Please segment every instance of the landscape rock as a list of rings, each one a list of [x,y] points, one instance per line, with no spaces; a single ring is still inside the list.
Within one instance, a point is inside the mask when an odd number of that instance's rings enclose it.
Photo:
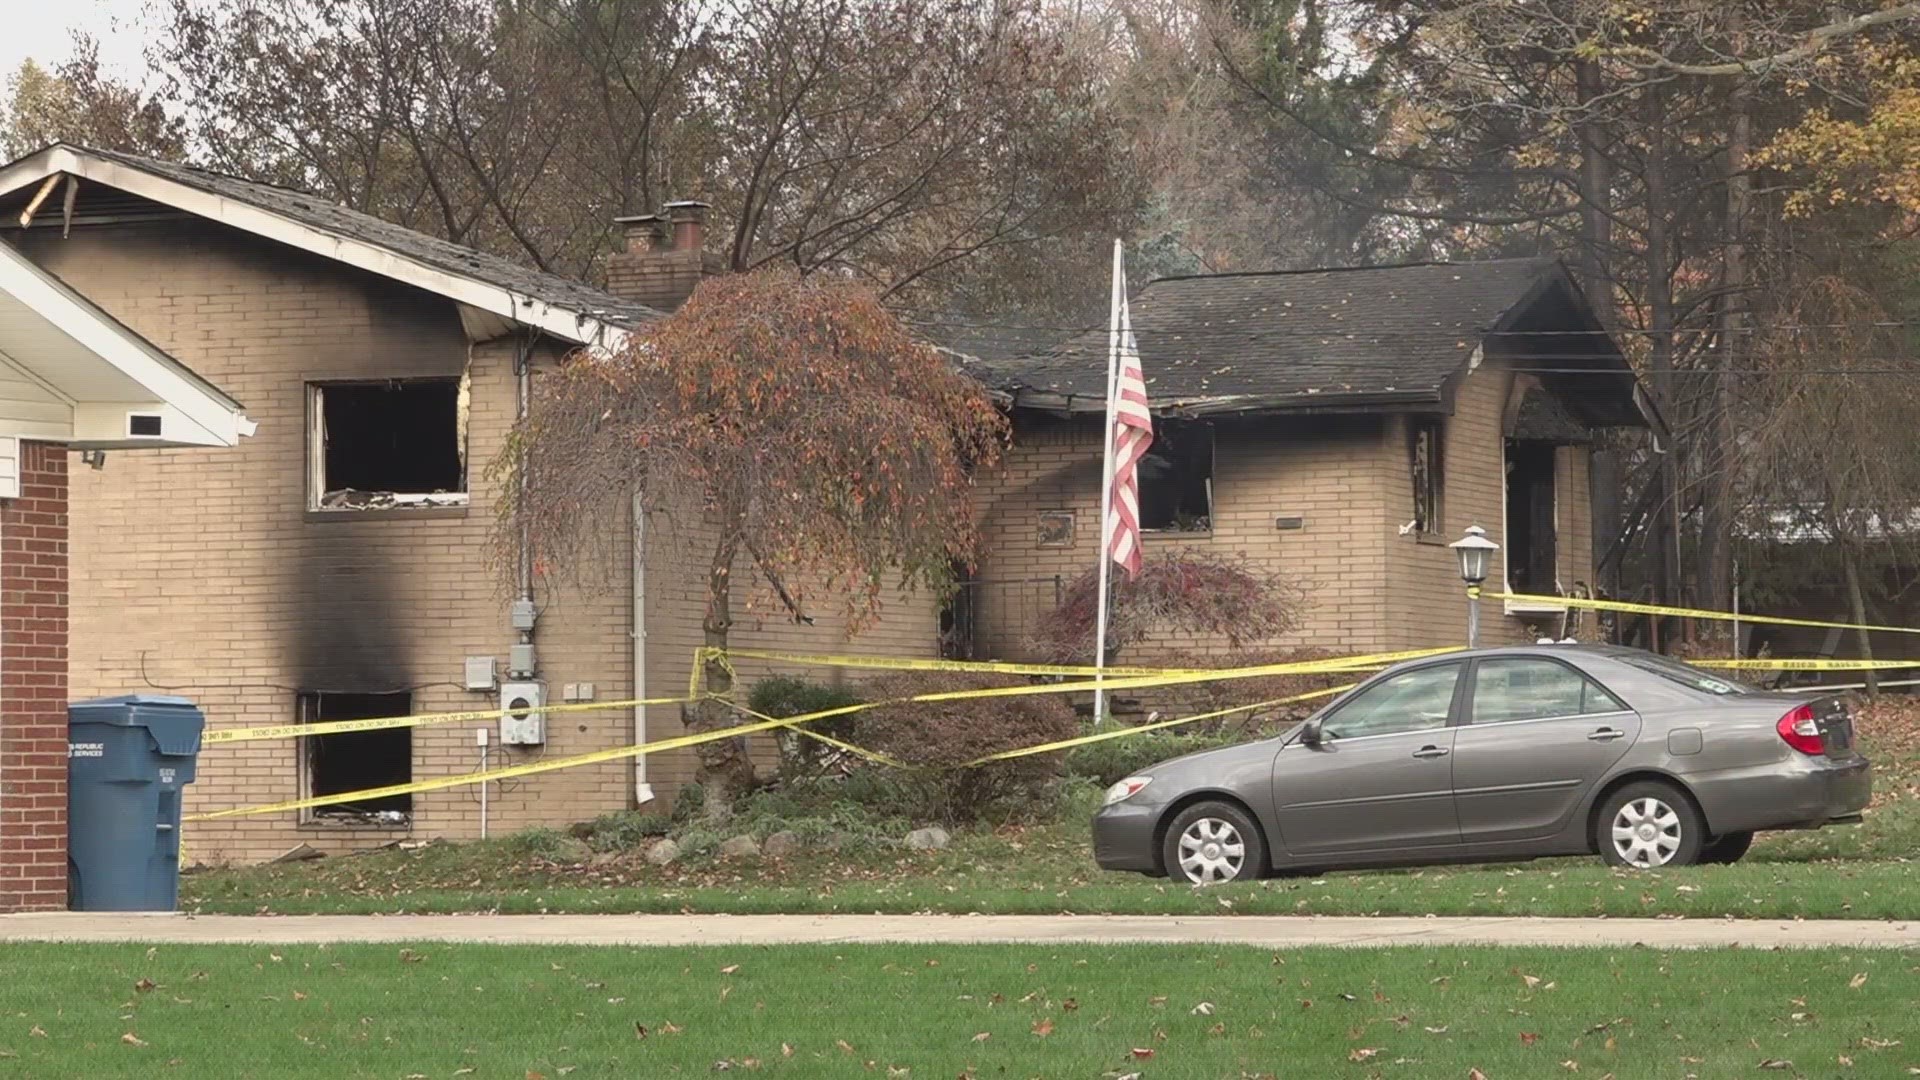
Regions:
[[[552,861],[560,863],[580,863],[589,860],[594,854],[591,847],[585,841],[570,837],[562,839],[555,844],[551,856]]]
[[[718,850],[720,858],[753,858],[761,855],[761,846],[751,835],[738,835],[723,841]]]
[[[679,845],[673,840],[669,838],[663,838],[648,847],[644,855],[645,859],[652,865],[663,866],[675,861],[680,853]]]
[[[908,847],[915,850],[943,850],[949,845],[950,837],[946,830],[937,826],[914,830],[907,835],[905,842]]]
[[[800,849],[801,843],[798,834],[792,831],[782,830],[767,837],[760,849],[762,855],[767,858],[780,859],[790,857]]]

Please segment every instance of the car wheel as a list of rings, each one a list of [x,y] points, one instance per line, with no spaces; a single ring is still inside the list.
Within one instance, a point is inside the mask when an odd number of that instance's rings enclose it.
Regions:
[[[1702,850],[1699,861],[1704,864],[1731,864],[1740,860],[1748,851],[1753,843],[1754,833],[1750,831],[1726,834],[1711,841]]]
[[[1267,867],[1266,849],[1256,822],[1242,808],[1226,802],[1213,801],[1196,804],[1179,812],[1166,830],[1162,858],[1170,877],[1196,885],[1210,885],[1259,878]]]
[[[1597,848],[1610,865],[1641,869],[1650,869],[1694,864],[1700,860],[1705,837],[1704,821],[1687,796],[1672,784],[1654,781],[1629,784],[1613,794],[1605,801],[1596,820]]]

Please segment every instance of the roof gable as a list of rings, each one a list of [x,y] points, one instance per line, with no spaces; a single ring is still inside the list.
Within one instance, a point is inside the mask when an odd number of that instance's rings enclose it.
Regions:
[[[1445,403],[1447,383],[1465,366],[1489,333],[1502,329],[1545,293],[1562,288],[1583,316],[1543,332],[1581,334],[1595,324],[1558,259],[1542,257],[1463,263],[1163,278],[1148,284],[1130,304],[1151,400],[1156,408],[1197,413],[1321,407],[1437,407]],[[1075,410],[1102,407],[1109,334],[1101,329],[1084,332],[1043,353],[988,365],[997,379],[1024,405]],[[1629,372],[1605,338],[1599,352],[1625,373]]]
[[[565,341],[615,347],[630,329],[662,313],[570,279],[521,266],[513,261],[421,233],[298,191],[156,159],[56,143],[0,169],[0,198],[18,192],[63,173],[122,191],[438,294],[497,320],[532,326]]]

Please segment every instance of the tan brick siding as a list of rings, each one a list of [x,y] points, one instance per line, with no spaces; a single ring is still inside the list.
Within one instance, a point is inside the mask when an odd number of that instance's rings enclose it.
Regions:
[[[74,611],[72,680],[75,697],[139,691],[181,693],[201,703],[214,727],[290,722],[301,690],[412,691],[415,711],[482,710],[497,696],[461,690],[464,656],[493,655],[506,675],[508,589],[490,557],[494,491],[485,475],[514,417],[513,345],[503,340],[469,348],[451,302],[206,223],[182,222],[27,233],[19,242],[32,258],[244,403],[260,431],[233,451],[116,451],[102,470],[74,474]],[[470,510],[319,514],[306,511],[307,381],[459,375],[465,367],[472,378],[467,452]],[[539,588],[541,674],[555,697],[565,682],[591,681],[600,700],[626,699],[632,692],[631,579],[624,573],[588,588]],[[506,781],[491,792],[490,827],[496,834],[534,824],[563,824],[631,805],[634,765],[621,761]],[[699,631],[702,556],[675,563],[665,543],[650,548],[647,694],[682,693]],[[187,814],[294,798],[299,792],[294,741],[210,746],[186,803]],[[189,824],[186,833],[189,859],[246,861],[269,857],[302,842],[334,852],[396,839],[396,831],[298,823],[295,813]],[[551,716],[544,749],[491,748],[494,766],[628,745],[634,728],[631,709]],[[415,779],[472,771],[479,763],[474,722],[414,729]],[[862,650],[932,655],[936,623],[930,599],[896,603],[858,644]],[[412,835],[466,838],[480,832],[477,788],[415,794]],[[842,621],[825,612],[813,628],[743,623],[736,644],[847,651],[852,640]],[[650,778],[664,801],[692,769],[691,753],[649,761]],[[654,739],[680,732],[677,710],[654,708],[647,718]]]

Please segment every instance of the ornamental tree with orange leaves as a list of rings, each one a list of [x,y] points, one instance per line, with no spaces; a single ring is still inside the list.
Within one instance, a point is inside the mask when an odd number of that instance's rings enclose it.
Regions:
[[[835,604],[853,627],[878,614],[888,589],[938,588],[974,557],[978,536],[971,496],[973,471],[997,460],[1008,424],[982,386],[955,369],[945,354],[913,336],[865,286],[844,280],[774,271],[709,278],[676,314],[644,326],[610,356],[582,353],[539,380],[530,411],[493,470],[506,493],[498,510],[502,543],[517,547],[522,529],[544,575],[562,575],[632,555],[637,520],[651,538],[656,520],[705,558],[704,644],[725,649],[740,604],[768,603],[794,621],[811,622],[812,603]],[[723,814],[731,797],[753,782],[753,769],[737,739],[702,744],[702,780],[710,809]],[[722,702],[707,700],[685,708],[690,727],[707,731],[738,721]],[[706,663],[705,686],[717,694],[731,689],[730,672],[722,662]]]

